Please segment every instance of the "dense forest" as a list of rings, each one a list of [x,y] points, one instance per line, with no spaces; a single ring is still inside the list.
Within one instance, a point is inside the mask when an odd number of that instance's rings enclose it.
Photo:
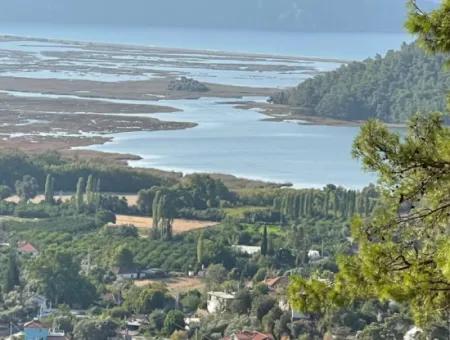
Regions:
[[[17,0],[13,1],[1,1],[0,6],[0,17],[1,21],[41,22],[80,24],[113,24],[148,26],[171,26],[203,28],[275,30],[311,32],[403,32],[403,24],[405,16],[405,0],[343,0],[339,1],[329,0],[250,0],[244,1],[234,0],[214,2],[212,7],[210,0],[195,0],[191,1],[177,0],[154,1],[132,0],[127,2],[106,0],[88,1],[62,1],[46,0],[37,2],[32,0]],[[436,5],[434,0],[420,0],[426,10]],[[106,7],[109,15],[103,15]]]
[[[334,71],[319,75],[300,84],[295,88],[280,92],[272,96],[271,101],[278,104],[285,104],[298,108],[303,114],[349,120],[365,120],[369,118],[377,118],[386,122],[404,122],[409,117],[417,112],[432,111],[446,111],[445,95],[450,85],[450,75],[442,69],[446,59],[441,55],[429,55],[414,44],[404,44],[400,51],[389,51],[384,58],[380,56],[360,62],[353,62]]]

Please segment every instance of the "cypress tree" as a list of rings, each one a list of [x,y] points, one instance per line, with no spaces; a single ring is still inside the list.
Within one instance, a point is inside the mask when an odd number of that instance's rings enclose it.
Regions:
[[[261,255],[265,256],[267,255],[268,245],[268,239],[267,230],[267,226],[264,226],[263,232],[263,236],[261,244]]]
[[[82,177],[81,176],[78,180],[77,185],[75,198],[75,202],[76,208],[78,212],[81,212],[84,202],[84,178]]]
[[[45,202],[49,204],[53,204],[54,202],[54,179],[49,173],[46,178],[45,187]]]
[[[89,175],[88,178],[86,185],[86,194],[87,204],[90,205],[94,203],[95,187],[94,179],[93,175]]]
[[[203,237],[203,232],[201,232],[198,239],[197,244],[197,263],[200,265],[204,264],[203,263],[204,252]]]
[[[5,287],[5,291],[8,292],[13,291],[14,287],[20,284],[19,275],[19,270],[15,253],[12,250],[9,255],[8,266],[7,272],[6,275]]]

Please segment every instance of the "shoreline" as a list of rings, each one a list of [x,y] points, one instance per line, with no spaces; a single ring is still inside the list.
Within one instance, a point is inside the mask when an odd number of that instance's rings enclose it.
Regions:
[[[199,49],[181,48],[140,44],[111,43],[105,42],[96,42],[80,40],[62,39],[58,39],[39,37],[5,34],[0,32],[0,41],[3,39],[20,39],[26,41],[47,42],[51,42],[65,44],[74,44],[90,46],[94,45],[106,47],[118,47],[155,50],[164,52],[173,52],[202,53],[208,55],[225,55],[241,57],[240,56],[263,58],[272,58],[290,60],[315,61],[320,62],[342,63],[343,64],[349,63],[355,61],[350,59],[331,58],[310,56],[301,56],[303,55],[293,56],[280,54],[266,53],[254,53],[234,51],[207,49]]]
[[[167,70],[159,71],[158,76],[143,80],[108,81],[83,79],[34,78],[30,77],[4,76],[0,75],[0,96],[7,103],[9,113],[17,116],[15,122],[16,134],[25,134],[10,138],[3,138],[0,142],[0,149],[19,149],[29,153],[37,153],[52,150],[58,151],[67,157],[80,157],[84,159],[99,159],[129,166],[129,162],[143,159],[134,153],[105,152],[90,150],[88,146],[99,145],[114,141],[113,137],[107,135],[126,132],[183,129],[195,127],[196,123],[164,121],[151,117],[155,113],[181,113],[176,119],[182,121],[182,111],[175,107],[159,105],[161,100],[220,98],[230,101],[235,98],[252,97],[268,97],[276,91],[275,87],[225,85],[212,82],[203,82],[211,89],[207,92],[174,91],[168,90],[168,84],[176,77]],[[72,65],[71,60],[78,61],[79,54],[66,50],[72,47],[78,48],[95,68],[91,72],[102,72],[112,75],[130,71],[127,67],[115,69],[102,69],[104,63],[113,61],[111,56],[115,54],[123,56],[127,62],[139,62],[135,72],[148,72],[138,67],[153,68],[144,61],[149,55],[158,58],[173,58],[173,54],[183,54],[183,57],[172,59],[175,67],[189,67],[186,58],[200,58],[202,63],[194,65],[200,70],[215,70],[224,57],[231,63],[223,65],[225,71],[240,70],[245,63],[261,63],[251,67],[263,74],[276,70],[281,74],[290,69],[284,64],[270,64],[274,58],[278,62],[297,63],[295,67],[309,75],[321,73],[302,62],[315,62],[346,63],[341,60],[335,59],[283,56],[263,54],[223,52],[104,43],[84,43],[67,40],[49,39],[35,39],[13,36],[0,36],[0,46],[9,37],[19,39],[18,43],[35,42],[27,46],[34,52],[47,43],[69,44],[60,50],[43,53],[41,69],[56,64],[55,72],[75,71],[86,72],[81,65]],[[292,116],[277,116],[270,112],[268,104],[255,102],[247,103],[238,102],[235,106],[248,110],[256,110],[263,115],[261,120],[278,121],[293,120]],[[313,124],[343,126],[353,126],[354,122],[346,122],[306,116],[300,118]],[[258,176],[250,177],[241,180],[265,183],[274,181]],[[9,121],[4,121],[3,130],[0,122],[0,133],[6,133],[13,124]],[[280,180],[273,185],[293,187],[293,185]],[[219,174],[211,170],[211,174],[238,178],[242,175]],[[178,173],[172,169],[168,171],[156,167],[150,169],[167,173]],[[46,61],[56,57],[61,64]],[[14,93],[24,92],[24,96],[15,96]],[[285,107],[279,108],[280,112],[287,111]],[[263,59],[253,62],[252,57]],[[56,131],[68,134],[55,135]],[[258,78],[252,82],[258,84]],[[98,53],[105,53],[98,57]]]

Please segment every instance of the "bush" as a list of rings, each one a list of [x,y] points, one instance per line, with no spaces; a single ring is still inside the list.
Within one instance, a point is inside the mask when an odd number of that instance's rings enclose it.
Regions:
[[[181,311],[177,310],[172,310],[168,312],[166,317],[164,321],[164,330],[165,334],[170,335],[176,330],[183,330],[185,326],[184,319],[184,315]]]
[[[135,226],[131,225],[110,226],[106,225],[105,226],[104,232],[108,235],[120,237],[133,237],[135,238],[139,236],[139,234],[138,230]]]
[[[2,200],[12,195],[13,193],[12,189],[8,186],[4,185],[0,185],[0,200]]]
[[[103,226],[106,224],[111,223],[115,223],[116,221],[116,217],[114,213],[110,211],[104,210],[99,210],[95,215],[95,224],[98,226]]]

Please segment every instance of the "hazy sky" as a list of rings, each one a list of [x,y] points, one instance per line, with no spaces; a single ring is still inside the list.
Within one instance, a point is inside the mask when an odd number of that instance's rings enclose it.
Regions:
[[[401,30],[406,10],[405,6],[406,0],[224,0],[87,0],[0,0],[0,21],[88,24],[114,24],[160,26],[181,26],[198,27],[266,29],[312,31],[328,31],[332,30],[353,31],[397,31]],[[438,0],[420,0],[428,2]]]

